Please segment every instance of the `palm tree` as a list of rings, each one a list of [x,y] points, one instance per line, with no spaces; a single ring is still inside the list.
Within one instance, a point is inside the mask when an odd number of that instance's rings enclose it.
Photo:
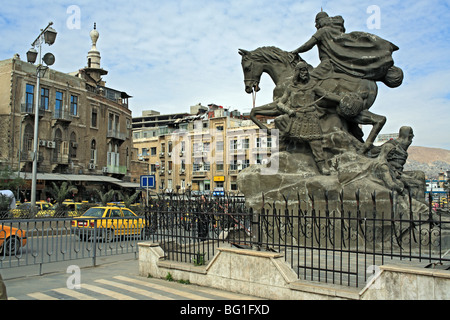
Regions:
[[[125,205],[126,208],[130,208],[130,205],[133,204],[139,195],[140,193],[140,191],[136,191],[133,195],[129,196],[130,195],[120,192],[118,192],[121,196]]]
[[[67,212],[68,211],[63,209],[65,209],[62,204],[65,199],[67,199],[67,196],[75,190],[77,188],[71,185],[66,182],[63,182],[60,187],[56,183],[52,182],[53,187],[47,190],[52,196],[55,200],[57,204],[56,205],[55,216],[64,216]]]
[[[109,202],[113,201],[114,195],[118,192],[112,189],[105,193],[97,189],[95,189],[100,199],[101,204],[104,206],[106,206]]]

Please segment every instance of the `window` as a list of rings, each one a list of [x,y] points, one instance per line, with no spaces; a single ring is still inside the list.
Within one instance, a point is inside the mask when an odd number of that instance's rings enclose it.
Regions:
[[[41,88],[41,96],[40,109],[48,110],[49,108],[49,89],[45,88]]]
[[[28,113],[32,113],[33,109],[34,95],[34,85],[27,84],[26,87],[25,105],[25,109],[24,111]]]
[[[255,142],[256,148],[261,148],[261,138],[257,137],[259,138],[256,138],[256,144]]]
[[[114,115],[110,113],[108,119],[108,131],[112,131],[114,128]]]
[[[242,148],[245,149],[249,149],[249,139],[247,138],[243,139],[242,138],[241,144],[242,142]]]
[[[142,154],[141,152],[142,156],[148,156],[148,148],[142,148]]]
[[[55,114],[57,118],[61,118],[63,114],[63,93],[58,91],[56,91],[55,102]]]
[[[151,156],[156,156],[157,154],[157,148],[155,147],[151,147],[150,152],[151,150]]]
[[[95,140],[92,140],[91,145],[91,153],[90,162],[94,164],[96,164],[97,157],[96,142]]]
[[[223,162],[218,162],[216,165],[216,170],[218,171],[222,171],[224,170],[224,166]]]
[[[97,109],[95,108],[92,109],[91,120],[91,127],[96,128],[97,128],[98,118]]]
[[[228,149],[233,150],[237,150],[237,140],[231,140],[230,143],[230,148]]]

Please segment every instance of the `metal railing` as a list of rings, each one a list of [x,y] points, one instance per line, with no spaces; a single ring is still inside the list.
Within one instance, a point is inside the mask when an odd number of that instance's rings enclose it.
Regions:
[[[39,219],[22,219],[18,220],[12,219],[0,221],[0,269],[11,268],[33,265],[39,265],[42,270],[42,265],[48,263],[90,258],[94,267],[99,257],[131,253],[138,254],[138,242],[149,239],[148,228],[144,225],[145,218],[80,218],[76,219],[70,218],[41,218]]]
[[[284,204],[266,204],[258,217],[259,232],[257,243],[261,248],[284,253],[285,259],[301,279],[358,287],[363,286],[379,270],[379,266],[389,263],[412,263],[418,266],[429,267],[450,268],[450,212],[445,210],[435,211],[431,205],[431,197],[427,212],[413,211],[411,195],[409,209],[401,211],[395,205],[395,194],[390,192],[388,201],[384,208],[388,211],[382,211],[376,207],[382,202],[374,193],[364,211],[360,205],[359,193],[355,194],[355,206],[350,210],[344,208],[344,202],[342,192],[334,202],[336,209],[330,211],[330,200],[327,193],[321,198],[322,210],[317,210],[319,199],[311,197],[306,201],[301,199],[288,203],[287,199]]]
[[[252,212],[245,207],[245,198],[233,196],[218,197],[208,196],[197,196],[173,194],[168,196],[161,196],[149,206],[146,216],[149,220],[150,230],[153,240],[159,242],[165,253],[165,259],[191,263],[198,265],[206,264],[215,255],[217,248],[222,246],[251,247],[252,225]]]
[[[176,195],[158,199],[148,210],[152,236],[159,242],[165,253],[165,259],[197,264],[205,264],[212,259],[218,247],[230,246],[283,253],[286,261],[301,279],[358,287],[364,286],[382,264],[406,262],[429,267],[450,268],[450,213],[445,210],[435,211],[430,204],[426,213],[415,213],[412,205],[404,212],[395,207],[395,196],[392,192],[387,200],[373,194],[366,202],[369,206],[362,207],[358,192],[354,201],[344,202],[342,193],[333,202],[335,209],[331,210],[331,201],[326,193],[321,200],[311,196],[307,199],[286,200],[285,203],[265,203],[260,212],[254,212],[246,208],[244,198],[224,197],[199,197],[195,198]],[[351,209],[344,208],[349,202],[355,204]]]
[[[424,212],[413,209],[411,195],[409,207],[400,211],[396,206],[394,193],[389,194],[388,200],[374,194],[370,199],[360,200],[357,192],[354,201],[344,199],[342,192],[336,199],[329,199],[327,192],[321,197],[296,198],[280,203],[265,203],[258,213],[246,207],[244,197],[229,195],[217,197],[210,195],[195,196],[191,193],[160,195],[144,209],[143,216],[138,219],[116,218],[44,218],[0,220],[0,269],[79,259],[90,258],[95,266],[97,257],[130,253],[138,254],[138,243],[143,240],[159,243],[165,254],[164,259],[200,265],[204,265],[211,261],[219,247],[232,247],[279,252],[283,254],[286,261],[301,279],[358,287],[364,286],[382,264],[404,262],[431,268],[450,269],[450,211],[446,208],[433,208],[431,196]]]

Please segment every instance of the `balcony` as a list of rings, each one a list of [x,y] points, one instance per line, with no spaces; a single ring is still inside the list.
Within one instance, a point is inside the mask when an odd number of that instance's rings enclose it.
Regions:
[[[32,162],[33,160],[33,156],[34,152],[32,151],[22,151],[20,155],[20,160],[23,161],[28,162]],[[38,155],[37,162],[40,163],[44,161],[44,157],[43,152],[38,152]]]
[[[126,139],[127,134],[125,133],[120,132],[116,130],[108,130],[107,133],[107,138],[114,139],[122,141],[125,141]]]
[[[28,103],[22,103],[21,106],[21,113],[24,114],[34,115],[35,114],[34,110],[35,108],[34,104]],[[45,113],[45,110],[43,106],[40,106],[39,109],[39,117],[43,117]]]
[[[209,175],[209,171],[201,170],[197,170],[199,171],[193,171],[193,176],[196,177],[203,177],[207,175],[208,173]]]
[[[54,154],[51,159],[52,159],[52,164],[61,164],[68,165],[69,163],[69,156],[68,154],[64,154],[54,153]]]
[[[125,166],[110,166],[112,165],[105,167],[104,173],[118,174],[125,175],[127,172],[127,167]]]
[[[55,111],[53,114],[53,120],[69,123],[72,122],[73,118],[73,116],[67,111],[59,110],[55,110]]]

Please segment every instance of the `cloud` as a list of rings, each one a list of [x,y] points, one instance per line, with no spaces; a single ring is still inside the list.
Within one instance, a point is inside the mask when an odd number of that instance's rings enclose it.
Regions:
[[[35,1],[14,1],[3,7],[0,16],[0,34],[4,44],[0,50],[2,59],[11,58],[16,51],[23,57],[38,33],[49,21],[53,21],[59,36],[54,46],[44,49],[56,55],[55,70],[70,72],[87,66],[86,57],[90,47],[89,33],[96,21],[100,37],[98,45],[102,58],[102,67],[110,72],[105,78],[108,86],[125,91],[134,97],[130,100],[133,116],[139,116],[142,110],[153,109],[166,113],[187,112],[190,105],[214,103],[247,112],[252,108],[252,97],[244,92],[243,78],[238,48],[253,50],[261,46],[273,45],[286,50],[292,50],[308,40],[315,31],[314,19],[321,6],[331,15],[343,15],[347,32],[356,31],[372,32],[398,45],[401,49],[394,53],[394,61],[405,71],[405,82],[400,88],[388,89],[381,84],[378,98],[371,110],[389,118],[383,133],[397,132],[400,125],[409,124],[415,128],[417,144],[450,149],[448,118],[445,113],[449,106],[448,74],[450,63],[449,23],[450,13],[448,2],[439,0],[412,2],[393,0],[379,0],[376,4],[381,10],[380,30],[369,30],[367,24],[369,3],[351,0],[329,1],[210,0],[122,1]],[[272,101],[273,81],[265,74],[261,83],[262,90],[257,94],[257,104],[261,105]],[[73,4],[80,8],[80,29],[69,29],[66,24],[69,16],[66,9]],[[301,56],[313,65],[319,64],[317,50],[313,49]]]

